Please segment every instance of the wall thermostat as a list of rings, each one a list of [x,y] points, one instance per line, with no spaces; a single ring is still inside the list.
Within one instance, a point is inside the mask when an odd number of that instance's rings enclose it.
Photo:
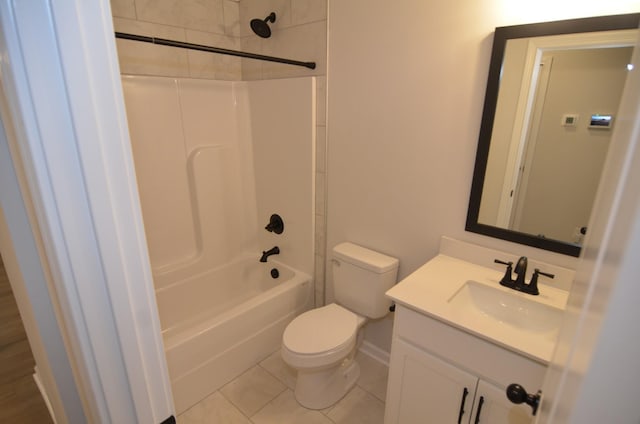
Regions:
[[[565,114],[564,116],[563,114],[561,125],[565,126],[566,127],[575,127],[578,119],[578,114]]]
[[[596,114],[591,116],[589,128],[604,129],[610,129],[612,124],[613,116],[611,115],[604,115]]]

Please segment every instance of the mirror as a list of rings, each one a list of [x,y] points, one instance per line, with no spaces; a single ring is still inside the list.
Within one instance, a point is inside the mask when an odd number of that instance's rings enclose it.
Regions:
[[[494,39],[466,225],[465,230],[578,257],[581,244],[589,218],[612,131],[633,48],[637,40],[640,14],[629,14],[495,28]]]

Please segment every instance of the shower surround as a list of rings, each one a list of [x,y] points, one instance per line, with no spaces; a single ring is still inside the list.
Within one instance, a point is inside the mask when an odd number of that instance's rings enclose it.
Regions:
[[[238,82],[134,76],[123,76],[122,80],[146,233],[175,404],[180,413],[268,355],[279,347],[283,329],[292,318],[313,305],[312,275],[314,263],[315,79],[311,77],[264,81]],[[285,231],[280,235],[263,230],[272,213],[278,213],[285,221]],[[259,263],[261,252],[278,245],[281,254],[269,258],[266,264]],[[274,280],[270,275],[271,268],[278,268],[280,276]]]

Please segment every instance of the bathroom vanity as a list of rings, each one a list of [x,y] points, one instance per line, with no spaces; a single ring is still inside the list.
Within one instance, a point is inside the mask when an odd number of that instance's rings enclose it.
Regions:
[[[553,352],[568,294],[567,289],[574,271],[533,261],[527,274],[527,281],[535,268],[556,274],[554,280],[540,281],[540,296],[534,296],[503,287],[499,284],[505,270],[492,262],[496,258],[516,261],[512,255],[443,238],[440,254],[388,291],[387,295],[396,302],[396,306],[385,416],[385,424],[430,423],[458,423],[523,424],[533,422],[532,408],[525,404],[515,405],[506,398],[505,388],[512,383],[520,384],[531,394],[541,388],[547,365]]]

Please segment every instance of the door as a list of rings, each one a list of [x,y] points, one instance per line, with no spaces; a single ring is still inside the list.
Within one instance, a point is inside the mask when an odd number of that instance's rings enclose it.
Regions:
[[[608,156],[589,225],[589,230],[569,298],[569,303],[554,355],[549,366],[542,389],[544,396],[539,413],[538,423],[579,423],[583,422],[640,423],[640,406],[637,400],[637,385],[640,380],[640,343],[637,326],[640,316],[637,300],[640,296],[638,255],[640,251],[640,183],[640,95],[640,53],[636,47],[632,61],[634,68],[628,75]]]
[[[436,423],[468,423],[477,383],[477,378],[473,375],[447,363],[399,339],[394,339],[392,365],[390,369],[392,373],[389,378],[389,387],[390,395],[387,406],[385,420],[386,424],[407,424],[431,422]]]

